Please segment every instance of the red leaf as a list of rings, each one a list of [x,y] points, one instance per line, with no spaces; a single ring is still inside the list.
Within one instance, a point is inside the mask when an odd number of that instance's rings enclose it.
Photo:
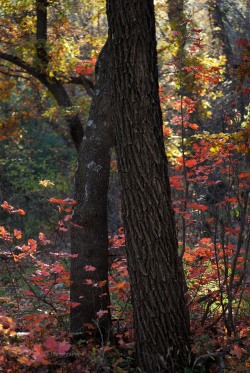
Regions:
[[[237,203],[237,199],[233,197],[232,198],[226,197],[225,196],[225,201],[228,203],[236,204]]]
[[[202,32],[202,29],[199,29],[191,28],[192,33],[193,32],[198,33]]]
[[[191,203],[190,202],[189,207],[191,207],[195,210],[205,211],[209,208],[205,205],[203,205],[196,203]]]
[[[93,67],[89,67],[91,68],[88,68],[83,71],[82,72],[83,75],[89,75],[93,73],[94,72],[94,68]]]
[[[101,310],[96,313],[96,314],[98,318],[100,318],[104,316],[104,315],[108,313],[108,311],[106,310]]]
[[[59,354],[63,355],[71,348],[71,344],[65,341],[61,342],[57,342],[54,336],[50,336],[45,340],[44,345],[49,351],[58,353]]]
[[[174,124],[181,124],[182,118],[181,116],[175,116],[171,119],[171,123]]]
[[[96,267],[90,265],[86,265],[84,268],[85,271],[91,271],[89,272],[94,271],[96,270]]]
[[[230,352],[231,355],[235,355],[237,359],[239,359],[240,360],[242,355],[244,351],[242,348],[237,345],[234,345],[232,350]]]
[[[88,285],[93,285],[93,281],[90,279],[85,279],[84,283]]]
[[[94,68],[93,67],[89,67],[78,65],[76,68],[76,73],[80,75],[88,75],[93,73],[94,72]]]
[[[171,187],[176,187],[177,190],[183,190],[182,182],[183,176],[181,175],[173,175],[175,176],[171,176],[170,179]]]
[[[77,258],[79,254],[69,254],[69,257],[73,258]]]
[[[65,341],[63,342],[59,342],[58,344],[57,351],[60,355],[64,355],[71,347],[71,344]]]
[[[186,166],[186,167],[190,168],[197,164],[197,161],[194,159],[189,159],[191,160],[186,160],[185,164]]]
[[[83,70],[84,70],[84,66],[80,65],[77,65],[76,68],[76,73],[81,75]]]
[[[48,338],[44,341],[43,345],[44,343],[44,345],[47,349],[47,350],[51,351],[55,351],[57,346],[57,342],[55,337],[53,336],[49,336],[51,337],[46,337]]]
[[[29,295],[34,296],[34,293],[28,290],[23,290],[23,292],[25,295]]]
[[[82,304],[78,302],[69,302],[71,308],[75,308],[79,306],[80,305]]]

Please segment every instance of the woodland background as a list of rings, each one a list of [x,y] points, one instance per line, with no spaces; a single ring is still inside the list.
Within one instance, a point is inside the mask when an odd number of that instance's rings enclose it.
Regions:
[[[69,135],[70,118],[79,118],[86,126],[95,78],[94,65],[107,36],[106,4],[103,0],[85,0],[49,1],[49,61],[46,67],[47,81],[60,78],[71,101],[71,105],[57,102],[39,80],[15,59],[11,60],[8,56],[16,56],[36,68],[34,40],[36,31],[33,1],[23,0],[17,1],[1,0],[0,5],[0,200],[2,207],[0,213],[0,371],[7,372],[64,372],[68,371],[83,372],[102,371],[125,372],[135,371],[133,322],[130,301],[130,288],[124,247],[125,242],[120,201],[121,189],[118,181],[116,155],[112,150],[109,202],[110,277],[109,284],[113,308],[112,312],[117,345],[95,345],[93,341],[72,343],[69,333],[68,316],[70,306],[75,307],[69,301],[70,222],[74,193],[74,178],[77,156],[74,144]],[[249,119],[250,29],[249,0],[227,0],[171,1],[155,0],[160,98],[164,124],[163,129],[168,160],[173,203],[178,234],[179,254],[183,259],[188,289],[187,295],[191,321],[192,351],[197,357],[192,368],[187,368],[186,372],[248,372],[250,364],[249,327],[249,266],[250,224],[249,201],[250,179],[250,128]],[[89,325],[89,336],[93,328]]]

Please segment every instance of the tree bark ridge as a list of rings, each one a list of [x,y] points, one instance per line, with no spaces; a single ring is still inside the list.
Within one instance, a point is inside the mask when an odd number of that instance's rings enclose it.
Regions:
[[[184,297],[184,278],[178,254],[174,218],[171,203],[170,190],[162,130],[162,119],[158,93],[158,78],[153,0],[109,0],[107,7],[109,26],[109,36],[112,41],[111,53],[114,73],[112,84],[112,91],[114,103],[113,118],[116,137],[118,164],[123,191],[123,203],[128,262],[132,291],[136,337],[137,358],[139,366],[148,372],[179,372],[188,364],[189,354],[189,321],[187,308]]]

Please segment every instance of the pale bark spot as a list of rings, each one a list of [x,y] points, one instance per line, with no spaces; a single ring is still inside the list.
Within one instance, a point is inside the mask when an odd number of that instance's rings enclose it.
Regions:
[[[96,172],[99,172],[100,171],[102,167],[101,165],[98,165],[93,161],[91,162],[87,165],[87,169],[88,167],[91,171],[92,170]]]
[[[85,191],[84,196],[85,196],[85,200],[88,201],[88,186],[86,183],[85,187]]]
[[[96,125],[93,120],[89,120],[87,123],[88,128],[89,127],[96,128]]]

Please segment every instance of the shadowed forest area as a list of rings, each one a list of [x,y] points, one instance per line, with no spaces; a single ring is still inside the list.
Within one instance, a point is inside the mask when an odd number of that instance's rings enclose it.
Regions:
[[[190,373],[250,372],[249,316],[250,312],[250,275],[249,270],[250,224],[249,196],[250,188],[250,123],[249,119],[250,33],[250,0],[65,0],[0,0],[0,372],[71,373],[103,372]]]

